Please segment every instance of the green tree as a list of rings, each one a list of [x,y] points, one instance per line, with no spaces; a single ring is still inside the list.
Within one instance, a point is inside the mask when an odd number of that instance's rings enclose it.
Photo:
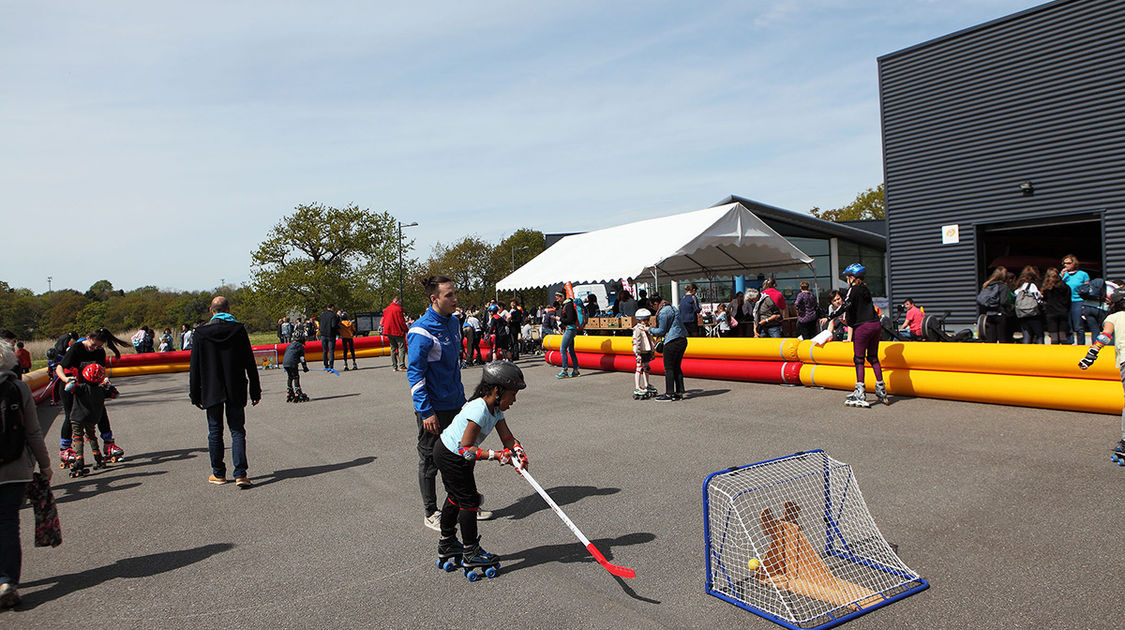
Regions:
[[[397,270],[398,250],[396,219],[386,212],[378,213],[353,205],[337,208],[314,203],[296,206],[294,213],[284,217],[268,232],[267,237],[251,255],[252,290],[256,293],[254,304],[261,312],[271,312],[274,319],[293,310],[307,314],[317,313],[329,302],[345,308],[356,308],[358,295],[386,283],[388,270]]]
[[[811,208],[810,213],[815,217],[833,222],[878,219],[885,219],[884,184],[880,184],[875,188],[870,188],[858,194],[853,202],[843,207],[825,211],[817,207]]]
[[[544,251],[546,247],[545,235],[537,230],[522,228],[501,241],[496,247],[494,252],[496,267],[501,271],[496,279],[498,281],[510,274]],[[517,298],[526,305],[546,304],[546,288],[529,291],[521,291],[514,294],[505,294],[505,299]]]
[[[510,263],[504,262],[501,268],[497,264],[499,258],[498,249],[474,234],[462,238],[448,245],[439,242],[435,244],[430,257],[423,266],[423,277],[438,274],[444,275],[454,280],[458,289],[459,302],[466,308],[473,303],[479,305],[493,297],[495,284],[497,277],[497,269],[507,268]],[[502,256],[508,256],[506,250]]]

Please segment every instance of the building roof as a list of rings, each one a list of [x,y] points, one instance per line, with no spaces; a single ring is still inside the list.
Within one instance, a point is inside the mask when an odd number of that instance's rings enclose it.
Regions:
[[[862,229],[849,224],[827,221],[802,213],[771,206],[736,195],[730,195],[714,205],[725,205],[731,203],[741,203],[785,237],[794,237],[799,235],[787,231],[782,225],[792,226],[806,232],[811,232],[810,236],[827,237],[834,237],[886,251],[886,237],[867,229]],[[885,221],[882,228],[885,232]]]

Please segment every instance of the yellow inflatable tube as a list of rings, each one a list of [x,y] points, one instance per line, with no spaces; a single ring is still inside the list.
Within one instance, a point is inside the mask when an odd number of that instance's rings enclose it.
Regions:
[[[880,342],[879,359],[883,369],[912,369],[989,374],[1003,374],[1067,378],[1081,380],[1111,380],[1119,384],[1121,379],[1112,348],[1105,348],[1099,360],[1087,371],[1080,370],[1078,363],[1086,354],[1087,346],[916,342]],[[801,341],[798,350],[798,360],[808,363],[854,367],[852,342],[828,342],[822,347],[815,347],[811,341]]]
[[[796,361],[799,343],[796,339],[754,338],[711,338],[691,337],[685,353],[685,358],[703,358]],[[597,336],[577,335],[575,339],[575,350],[580,353],[617,354],[633,355],[632,338],[627,336]],[[561,343],[561,335],[548,335],[543,341],[544,350],[558,350]]]
[[[1123,390],[1120,381],[1093,379],[1077,379],[1001,374],[987,374],[963,372],[944,372],[916,369],[884,369],[883,374],[888,391],[892,394],[965,401],[1112,414],[1121,414],[1123,402]],[[856,382],[855,366],[817,365],[803,363],[799,379],[803,385],[845,390],[853,389]],[[866,383],[868,392],[874,390],[874,380],[870,367],[866,371]]]
[[[41,368],[24,375],[23,380],[33,392],[38,389],[48,384],[51,378],[47,368]]]

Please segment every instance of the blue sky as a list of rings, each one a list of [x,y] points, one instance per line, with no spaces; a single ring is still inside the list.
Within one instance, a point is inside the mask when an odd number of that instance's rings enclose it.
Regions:
[[[730,2],[323,2],[47,3],[0,0],[0,186],[6,229],[2,280],[37,292],[66,287],[84,290],[103,277],[124,290],[146,285],[195,290],[249,281],[249,254],[276,222],[300,203],[355,204],[421,224],[408,230],[422,259],[434,245],[474,233],[493,242],[524,226],[548,232],[581,231],[706,207],[732,193],[793,210],[839,207],[882,180],[876,57],[1039,4],[1030,0],[773,0]]]

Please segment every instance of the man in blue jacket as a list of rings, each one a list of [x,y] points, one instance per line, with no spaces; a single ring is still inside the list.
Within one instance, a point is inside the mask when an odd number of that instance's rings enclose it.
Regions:
[[[460,323],[453,315],[457,306],[456,287],[451,279],[440,275],[427,278],[424,283],[431,304],[427,311],[407,330],[406,339],[408,362],[407,371],[418,428],[419,484],[425,510],[424,525],[440,532],[440,513],[437,506],[436,479],[438,469],[433,459],[432,452],[442,430],[449,426],[466,401],[460,373],[461,336]]]

